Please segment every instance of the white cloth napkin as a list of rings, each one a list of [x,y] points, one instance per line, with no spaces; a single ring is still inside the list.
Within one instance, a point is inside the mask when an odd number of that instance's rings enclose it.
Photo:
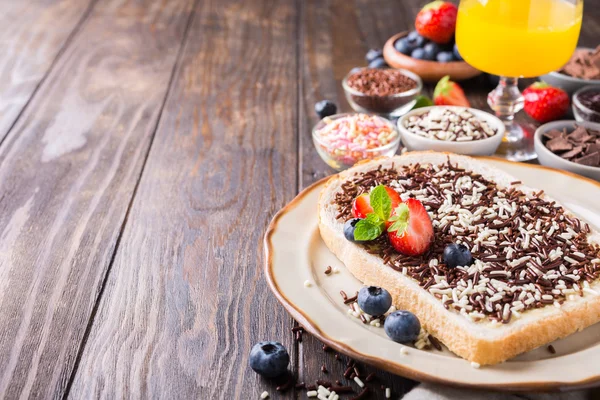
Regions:
[[[514,394],[494,392],[479,391],[463,389],[457,389],[444,386],[424,383],[416,387],[402,398],[402,400],[589,400],[600,399],[600,391],[579,391],[563,393],[548,393],[532,394],[528,393],[520,394]]]

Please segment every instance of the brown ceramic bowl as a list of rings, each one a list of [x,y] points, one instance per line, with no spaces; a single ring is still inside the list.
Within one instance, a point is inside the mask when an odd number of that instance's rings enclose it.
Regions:
[[[397,51],[394,47],[395,41],[407,35],[409,32],[401,32],[389,38],[384,47],[383,52],[387,64],[394,68],[402,68],[413,72],[420,76],[424,81],[431,82],[436,82],[444,76],[449,75],[451,80],[456,81],[465,80],[480,75],[481,72],[463,61],[456,61],[444,63],[433,61],[419,60],[403,54]]]

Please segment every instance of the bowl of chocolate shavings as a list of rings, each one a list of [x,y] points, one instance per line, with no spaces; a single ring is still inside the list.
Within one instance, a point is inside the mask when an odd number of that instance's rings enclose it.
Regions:
[[[538,157],[539,162],[543,165],[568,171],[600,181],[600,123],[584,122],[558,121],[548,123],[541,126],[535,131],[534,144]]]

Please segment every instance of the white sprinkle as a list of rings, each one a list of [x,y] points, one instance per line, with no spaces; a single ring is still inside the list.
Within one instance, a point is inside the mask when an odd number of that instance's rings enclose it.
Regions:
[[[321,385],[319,385],[317,389],[318,392],[323,395],[328,396],[332,393],[328,390],[328,389]]]
[[[304,282],[304,286],[307,287],[307,288],[312,286],[312,285],[311,281],[307,280]]]
[[[408,350],[407,347],[403,346],[402,348],[401,346],[400,352],[402,355],[406,355],[408,354]]]
[[[337,267],[334,267],[333,270],[334,273],[339,273],[340,271],[341,270]]]
[[[589,288],[585,287],[581,290],[586,293],[588,293],[594,295],[599,295],[600,293],[599,294],[596,290]]]
[[[385,398],[389,398],[387,399],[391,398],[391,390],[389,387],[385,389]]]
[[[579,262],[575,260],[574,259],[567,256],[564,256],[563,259],[572,264],[576,264]]]
[[[551,295],[545,294],[541,296],[542,299],[547,300],[553,300],[553,296]]]
[[[269,397],[269,393],[266,391],[265,391],[260,395],[260,399],[265,399]]]
[[[324,394],[319,393],[317,396],[318,399],[321,400],[328,400],[327,396],[323,395]]]
[[[471,362],[471,366],[476,369],[478,369],[482,366],[479,363],[475,362]]]
[[[312,398],[317,397],[317,393],[318,394],[316,390],[312,390],[314,391],[308,391],[306,394],[308,398]]]
[[[354,376],[354,380],[362,389],[364,386],[364,384],[360,378],[356,376],[355,378]]]

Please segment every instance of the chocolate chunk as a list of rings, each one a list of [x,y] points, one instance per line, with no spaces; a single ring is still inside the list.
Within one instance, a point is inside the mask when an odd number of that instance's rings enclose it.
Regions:
[[[577,156],[581,153],[583,152],[583,146],[578,146],[576,147],[575,147],[571,150],[565,153],[560,155],[561,157],[565,159],[569,159],[573,158]]]
[[[578,78],[592,80],[596,79],[600,79],[600,45],[595,50],[591,51],[583,49],[576,50],[571,58],[565,66],[559,72]]]
[[[572,149],[573,145],[565,138],[561,136],[548,141],[546,144],[546,146],[550,151],[554,152],[567,151]]]
[[[591,154],[595,152],[599,152],[600,154],[600,143],[591,143],[593,144],[589,144],[586,149],[585,152],[586,155]]]
[[[582,126],[578,126],[574,131],[567,135],[567,137],[571,142],[575,144],[583,143],[592,138],[592,136],[588,134],[587,130],[583,127]]]
[[[543,133],[543,137],[544,137],[549,140],[559,137],[562,135],[562,132],[556,129],[554,129]]]
[[[600,153],[596,152],[596,153],[589,154],[577,159],[573,160],[575,162],[581,165],[592,166],[600,166]]]

